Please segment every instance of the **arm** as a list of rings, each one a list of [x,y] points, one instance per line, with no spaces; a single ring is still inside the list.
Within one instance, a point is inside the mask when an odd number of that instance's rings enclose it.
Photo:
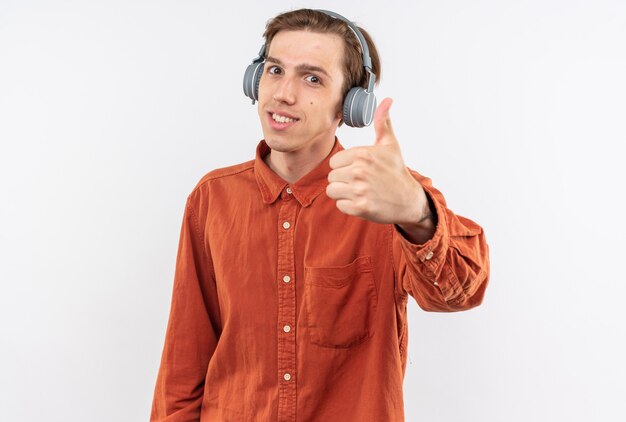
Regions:
[[[454,214],[447,206],[443,195],[431,185],[431,180],[411,170],[414,178],[420,183],[434,207],[435,215],[433,220],[436,226],[434,233],[422,244],[413,243],[410,236],[396,225],[392,235],[394,262],[397,274],[397,288],[401,294],[410,294],[422,309],[429,311],[449,312],[466,310],[481,304],[489,278],[489,250],[483,230],[479,225],[464,217]]]
[[[215,287],[215,280],[210,253],[204,239],[201,207],[195,205],[193,200],[195,191],[188,198],[183,219],[177,256],[171,305],[164,346],[155,388],[150,421],[174,422],[199,421],[204,388],[204,381],[209,361],[215,349],[219,335],[218,326],[215,321],[219,318]]]
[[[488,248],[482,228],[469,219],[456,215],[447,208],[443,195],[431,185],[431,180],[411,171],[405,166],[397,139],[392,129],[389,111],[392,102],[387,97],[377,108],[374,117],[376,140],[373,146],[357,147],[338,152],[331,157],[326,194],[336,201],[337,208],[344,213],[379,223],[392,224],[393,257],[396,274],[396,290],[400,296],[411,294],[422,308],[429,311],[457,311],[471,308],[481,303],[489,276]]]

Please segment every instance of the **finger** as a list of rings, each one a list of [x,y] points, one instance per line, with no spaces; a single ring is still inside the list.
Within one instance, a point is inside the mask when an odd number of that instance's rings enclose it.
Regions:
[[[346,183],[350,182],[354,180],[353,173],[351,166],[347,166],[339,168],[330,171],[328,175],[328,179],[329,183],[338,182]]]
[[[352,162],[351,155],[348,150],[343,150],[336,153],[331,157],[329,161],[329,165],[331,169],[337,169],[346,166],[350,165]]]
[[[334,154],[331,158],[329,162],[331,169],[336,169],[347,166],[351,165],[355,160],[358,153],[358,149],[363,147],[354,147],[344,150],[340,151]]]
[[[339,210],[345,214],[353,216],[357,216],[359,215],[359,211],[357,207],[356,206],[354,201],[349,199],[341,199],[336,201],[336,206]]]
[[[329,184],[326,188],[326,192],[328,197],[335,200],[351,199],[352,193],[350,186],[346,183],[334,182]]]
[[[385,98],[376,109],[374,116],[374,124],[376,136],[376,144],[386,145],[396,143],[396,140],[391,123],[390,113],[390,109],[393,102],[392,98]]]

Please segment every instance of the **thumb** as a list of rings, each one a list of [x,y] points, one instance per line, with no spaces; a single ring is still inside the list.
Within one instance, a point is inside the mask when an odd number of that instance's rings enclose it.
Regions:
[[[375,145],[385,145],[396,144],[397,142],[395,135],[393,132],[389,111],[393,102],[392,98],[385,98],[378,106],[374,114],[374,125],[376,137]]]

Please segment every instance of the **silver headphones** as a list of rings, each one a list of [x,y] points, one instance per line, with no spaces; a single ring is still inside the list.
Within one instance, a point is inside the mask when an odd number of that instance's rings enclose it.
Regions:
[[[344,21],[357,37],[359,41],[362,51],[363,66],[367,75],[368,80],[366,88],[358,86],[351,88],[344,99],[343,108],[343,120],[348,126],[355,127],[365,127],[371,124],[376,106],[376,99],[373,92],[376,79],[376,75],[372,71],[372,66],[367,43],[361,32],[353,23],[337,13],[325,10],[316,10],[335,18]],[[247,68],[244,75],[243,84],[244,94],[251,99],[253,105],[258,99],[258,94],[259,82],[263,73],[266,49],[265,43],[261,48],[258,55]]]

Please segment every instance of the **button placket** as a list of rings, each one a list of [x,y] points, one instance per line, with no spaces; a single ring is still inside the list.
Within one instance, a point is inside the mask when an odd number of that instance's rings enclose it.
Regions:
[[[295,421],[296,413],[296,384],[294,380],[296,376],[296,337],[293,332],[296,321],[296,304],[294,247],[297,213],[300,206],[298,200],[283,200],[278,203],[279,209],[277,223],[279,227],[278,234],[278,263],[277,267],[278,315],[277,333],[278,339],[278,375],[279,379],[278,410],[278,421]],[[290,189],[283,192],[291,195]]]

